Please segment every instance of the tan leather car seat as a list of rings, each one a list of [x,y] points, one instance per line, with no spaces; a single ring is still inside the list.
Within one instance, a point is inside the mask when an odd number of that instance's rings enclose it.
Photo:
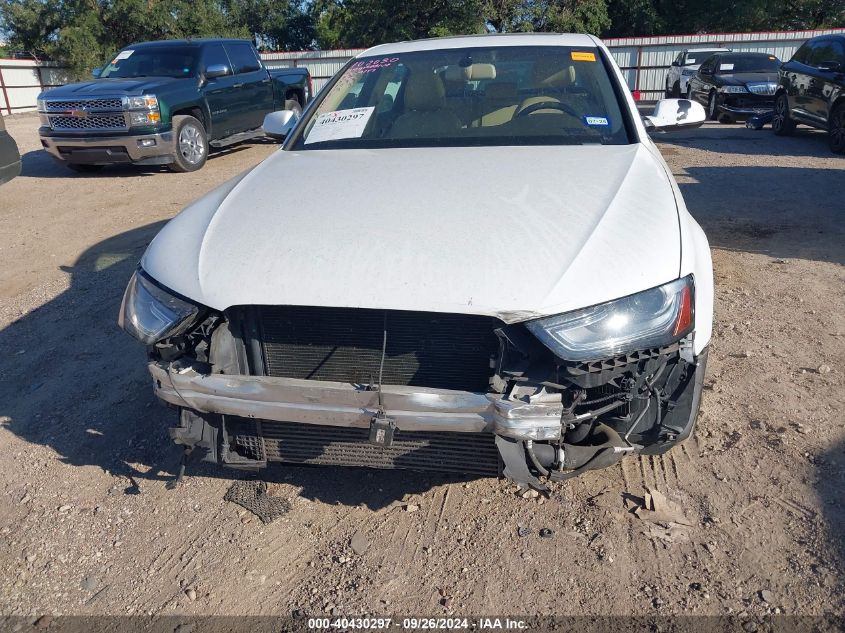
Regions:
[[[435,136],[452,133],[463,126],[456,114],[447,108],[444,85],[440,78],[433,73],[421,70],[409,76],[404,93],[404,113],[397,118],[392,127],[390,135],[396,138],[406,138]]]
[[[517,84],[513,82],[496,81],[488,84],[485,88],[485,103],[487,111],[474,125],[484,127],[502,125],[512,120],[518,106],[518,99]]]
[[[543,57],[535,63],[532,73],[532,86],[535,90],[547,93],[528,97],[520,103],[517,113],[532,105],[543,102],[561,102],[561,100],[555,93],[562,94],[565,89],[575,85],[577,79],[575,66],[570,63],[550,57]],[[535,112],[566,114],[559,110],[549,109],[547,110],[538,110]]]

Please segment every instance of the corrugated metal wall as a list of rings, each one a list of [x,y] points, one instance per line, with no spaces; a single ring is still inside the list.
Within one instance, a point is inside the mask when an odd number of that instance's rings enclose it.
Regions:
[[[35,109],[37,96],[45,88],[62,85],[68,81],[67,71],[54,63],[0,58],[0,112],[7,114]]]
[[[663,94],[667,69],[678,53],[688,48],[711,47],[723,47],[739,51],[772,53],[785,62],[805,40],[818,35],[832,33],[845,33],[845,28],[809,31],[707,34],[609,39],[605,41],[623,72],[630,89],[639,91],[644,102],[659,99]],[[9,113],[35,109],[36,97],[41,88],[64,83],[67,79],[65,71],[51,63],[43,63],[26,60],[12,60],[0,59],[0,110]],[[364,49],[344,49],[340,50],[262,53],[262,58],[268,67],[307,67],[312,75],[315,90],[319,90],[349,59],[360,53]]]
[[[666,73],[675,57],[684,49],[705,47],[724,48],[746,52],[764,52],[776,55],[780,60],[787,61],[806,39],[828,33],[845,33],[845,29],[811,30],[810,31],[708,34],[606,39],[605,42],[622,70],[630,89],[640,91],[642,101],[650,101],[660,99],[664,93]],[[306,66],[312,72],[316,91],[352,57],[360,53],[362,49],[331,51],[264,53],[262,57],[269,67],[288,66]]]
[[[314,51],[261,53],[261,57],[265,64],[269,68],[297,66],[295,67],[307,67],[312,77],[315,91],[319,91],[322,87],[348,60],[362,52],[365,49],[344,49],[340,50]]]
[[[608,39],[606,43],[623,72],[630,89],[640,91],[642,101],[658,100],[664,93],[667,70],[678,53],[689,48],[725,48],[745,52],[765,52],[776,56],[783,61],[787,61],[805,40],[819,35],[833,33],[845,33],[845,29],[782,32],[732,33]]]

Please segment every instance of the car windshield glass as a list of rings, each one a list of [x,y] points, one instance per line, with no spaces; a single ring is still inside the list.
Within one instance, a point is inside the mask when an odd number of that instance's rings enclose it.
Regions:
[[[194,75],[197,58],[197,48],[192,46],[169,47],[155,46],[154,47],[134,49],[130,48],[120,51],[102,71],[100,78],[127,78],[155,76],[160,77],[182,77]]]
[[[722,74],[739,73],[748,73],[761,72],[776,73],[780,65],[780,61],[775,56],[767,55],[755,55],[753,56],[723,56],[717,59],[717,72]]]
[[[631,142],[617,95],[600,51],[595,48],[535,46],[444,49],[382,55],[357,59],[344,69],[303,124],[291,147],[298,150],[348,148],[584,144],[626,144]]]
[[[697,51],[695,52],[687,52],[685,60],[685,65],[692,65],[701,64],[705,60],[714,54],[720,51]]]

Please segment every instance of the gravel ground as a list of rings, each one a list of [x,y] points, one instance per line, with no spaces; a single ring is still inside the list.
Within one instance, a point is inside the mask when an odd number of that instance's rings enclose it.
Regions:
[[[267,526],[223,498],[233,472],[209,467],[195,467],[177,492],[164,489],[179,457],[165,436],[174,414],[155,403],[144,366],[143,351],[114,325],[125,283],[148,241],[184,204],[266,157],[277,146],[255,142],[215,156],[196,174],[114,167],[94,176],[72,174],[39,149],[34,116],[20,115],[6,120],[24,155],[23,175],[0,189],[0,558],[0,614],[33,617],[42,614],[484,614],[821,614],[845,609],[845,388],[845,235],[842,196],[845,185],[845,159],[828,154],[824,136],[808,130],[789,140],[735,126],[712,125],[659,140],[692,212],[710,236],[716,273],[716,322],[698,436],[662,457],[635,458],[556,487],[551,500],[520,495],[508,481],[455,479],[390,472],[296,468],[272,469],[266,476],[272,494],[290,501],[290,512]],[[683,509],[684,517],[667,527],[642,520],[630,512],[630,502],[656,489]]]

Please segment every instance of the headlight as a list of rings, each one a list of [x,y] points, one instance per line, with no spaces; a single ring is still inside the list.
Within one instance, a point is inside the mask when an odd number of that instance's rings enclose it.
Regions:
[[[748,92],[744,86],[732,85],[723,86],[718,89],[720,93],[727,93],[731,94],[738,93],[744,93]]]
[[[37,99],[37,110],[40,111],[46,111],[46,101],[43,99]]]
[[[145,96],[128,97],[128,106],[130,110],[139,109],[158,109],[159,107],[157,96],[151,95],[143,95]]]
[[[130,126],[146,126],[155,125],[159,123],[161,119],[160,113],[157,111],[150,112],[130,112]]]
[[[695,75],[697,71],[694,69],[685,69],[683,70],[682,71],[682,75],[687,77]]]
[[[661,286],[623,298],[588,308],[527,322],[526,327],[547,347],[559,357],[566,360],[583,361],[604,358],[626,352],[670,344],[689,334],[693,328],[693,302],[694,284],[692,275]]]
[[[195,323],[200,311],[198,306],[175,296],[154,283],[141,271],[136,271],[131,278],[124,294],[117,324],[133,337],[146,344],[150,345],[163,339],[183,333]]]

